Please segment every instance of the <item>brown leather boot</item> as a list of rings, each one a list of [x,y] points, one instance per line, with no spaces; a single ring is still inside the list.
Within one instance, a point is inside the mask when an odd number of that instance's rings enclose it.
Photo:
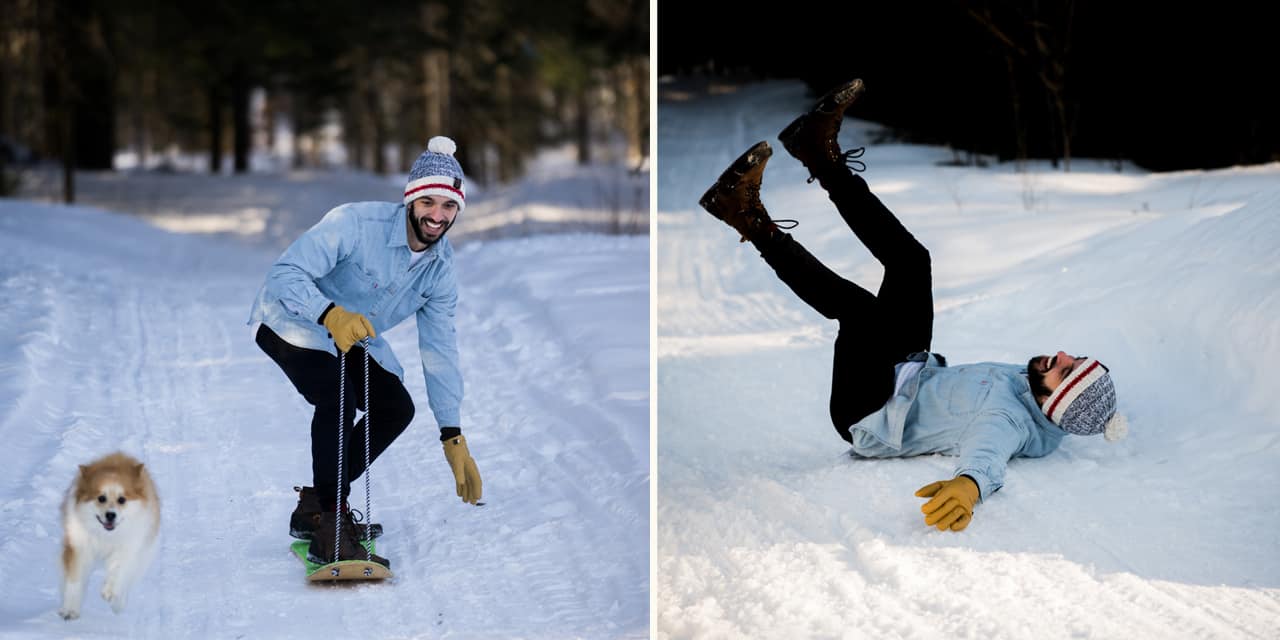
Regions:
[[[864,92],[864,85],[861,79],[855,79],[834,89],[821,98],[812,109],[789,124],[779,135],[779,139],[790,154],[803,163],[810,172],[810,183],[819,176],[830,173],[833,169],[846,167],[858,171],[865,171],[866,165],[857,159],[863,155],[864,147],[842,153],[836,140],[845,110]]]
[[[699,204],[711,214],[729,225],[739,232],[742,241],[768,235],[778,230],[779,226],[769,217],[760,199],[760,187],[763,171],[773,150],[765,140],[755,144],[732,163],[700,199]]]
[[[305,540],[311,540],[315,531],[319,526],[320,518],[324,509],[314,488],[307,486],[295,486],[294,490],[299,494],[298,503],[290,519],[290,535],[296,539]],[[367,524],[358,522],[349,506],[344,505],[344,515],[352,522],[361,539],[374,539],[380,536],[383,530],[382,525],[377,523]],[[359,518],[364,518],[362,513]]]
[[[356,529],[349,519],[344,519],[339,551],[336,557],[334,551],[337,534],[336,525],[337,516],[335,511],[323,511],[319,519],[318,527],[315,531],[308,549],[307,560],[317,564],[326,564],[337,561],[348,560],[368,560],[390,568],[389,560],[373,554],[367,554],[366,549],[356,541]]]

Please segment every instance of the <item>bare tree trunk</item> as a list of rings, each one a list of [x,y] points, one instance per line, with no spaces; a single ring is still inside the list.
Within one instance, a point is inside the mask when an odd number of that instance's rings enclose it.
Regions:
[[[79,168],[99,170],[113,169],[115,148],[116,108],[115,90],[117,65],[111,46],[113,23],[111,12],[105,12],[98,4],[81,0],[71,0],[67,8],[70,19],[75,23],[67,27],[63,46],[68,52],[70,87],[70,105],[74,121],[74,137],[76,164]]]
[[[72,23],[64,14],[69,13],[68,7],[61,0],[54,0],[37,5],[39,31],[41,35],[41,58],[44,64],[42,71],[45,103],[46,109],[54,114],[47,133],[52,143],[50,147],[57,150],[61,160],[63,201],[68,204],[75,203],[75,151],[73,109],[73,90],[70,73],[71,62],[68,44],[72,36]]]
[[[70,35],[66,24],[56,28],[58,35],[55,48],[58,52],[57,57],[60,63],[56,71],[57,97],[57,138],[62,162],[63,178],[63,199],[66,204],[73,204],[75,200],[75,148],[74,107],[72,95],[73,89],[71,85],[66,42]]]
[[[62,105],[59,110],[60,133],[62,148],[63,190],[64,202],[72,205],[75,201],[75,150],[74,140],[75,136],[74,123],[70,101],[64,97]]]
[[[445,50],[434,50],[423,54],[422,60],[424,81],[423,86],[425,134],[428,138],[437,135],[451,135],[449,119],[449,105],[451,89],[449,69],[449,52]]]
[[[1026,127],[1022,119],[1022,111],[1021,96],[1018,90],[1016,75],[1016,66],[1013,56],[1006,51],[1005,57],[1008,74],[1015,132],[1016,160],[1018,168],[1022,169],[1028,156]]]
[[[355,169],[367,170],[369,166],[367,159],[367,146],[366,125],[360,96],[363,91],[362,81],[358,80],[353,94],[347,97],[346,104],[343,115],[343,134],[349,150],[349,162]]]
[[[509,66],[504,64],[499,66],[495,73],[496,95],[499,118],[496,144],[498,151],[498,181],[504,183],[509,182],[515,178],[519,168],[519,160],[513,137],[512,78]]]
[[[302,154],[300,140],[302,133],[301,125],[302,121],[302,101],[294,94],[288,94],[288,110],[291,122],[290,153],[292,160],[292,169],[302,169],[305,165],[305,159]]]
[[[650,63],[648,57],[636,57],[630,64],[632,75],[632,86],[634,94],[632,103],[635,107],[633,118],[634,149],[637,167],[642,166],[649,157],[649,125],[650,121],[649,98]]]
[[[133,145],[138,155],[138,165],[141,169],[146,167],[149,156],[150,139],[147,113],[147,105],[153,104],[154,96],[154,72],[149,66],[138,71],[135,77],[135,90],[137,94],[136,98],[132,103],[132,121]]]
[[[368,71],[365,75],[370,78],[365,85],[365,101],[367,112],[367,118],[371,124],[373,153],[372,158],[374,172],[380,175],[385,175],[387,171],[385,152],[388,136],[382,105],[380,93],[385,85],[385,70],[379,62],[375,61],[369,63]]]
[[[590,90],[587,82],[583,82],[577,89],[575,96],[576,115],[575,120],[575,134],[577,145],[577,160],[579,165],[588,165],[592,162],[590,115]]]
[[[213,84],[208,89],[208,119],[210,142],[210,173],[216,175],[220,173],[222,164],[223,142],[223,132],[221,92],[217,84]]]
[[[450,56],[448,49],[438,48],[426,50],[421,59],[423,78],[424,117],[425,133],[427,138],[438,135],[457,135],[450,130],[449,105],[451,97]],[[447,37],[446,26],[448,10],[444,4],[429,2],[422,5],[420,13],[424,32],[431,38],[442,41]],[[426,139],[420,143],[425,147]]]
[[[9,56],[8,48],[0,48],[0,137],[5,136],[8,132],[9,78],[8,74]],[[8,196],[10,191],[10,186],[5,159],[5,154],[0,153],[0,196]],[[0,42],[11,42],[10,25],[10,17],[8,12],[0,12]]]
[[[250,101],[250,80],[242,62],[237,62],[232,73],[231,89],[233,132],[233,168],[235,174],[243,174],[248,172],[249,166],[249,156],[251,144]]]
[[[264,143],[266,150],[270,153],[274,151],[275,143],[275,127],[279,106],[278,104],[279,96],[276,90],[272,89],[267,89],[265,93],[264,108],[264,114],[265,130]]]
[[[417,142],[407,130],[400,140],[399,165],[397,170],[401,173],[406,173],[411,170],[412,164],[423,149],[419,149]]]

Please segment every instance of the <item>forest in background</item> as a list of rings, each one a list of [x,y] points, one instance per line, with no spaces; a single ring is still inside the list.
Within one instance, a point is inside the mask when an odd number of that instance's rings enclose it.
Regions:
[[[325,141],[338,133],[348,166],[379,173],[406,172],[432,135],[447,134],[458,142],[463,169],[481,183],[507,182],[519,176],[526,161],[541,147],[572,143],[582,164],[609,158],[641,168],[647,160],[649,141],[649,6],[647,0],[390,0],[367,4],[336,1],[232,0],[193,3],[152,0],[0,0],[0,195],[13,188],[13,165],[40,160],[63,163],[66,201],[74,200],[74,170],[110,170],[119,151],[131,150],[144,167],[166,152],[203,153],[212,171],[248,172],[253,149],[280,149],[295,168],[325,165]]]
[[[1049,159],[1069,171],[1072,157],[1130,160],[1150,170],[1209,168],[1280,161],[1280,98],[1274,88],[1276,10],[1271,4],[1225,1],[1197,5],[1091,0],[935,0],[923,2],[791,2],[784,12],[764,3],[707,0],[696,11],[714,17],[713,29],[678,3],[660,0],[657,17],[659,76],[732,79],[801,78],[818,94],[853,77],[863,77],[868,88],[851,115],[885,124],[899,140],[952,146],[958,163],[981,163],[984,156],[1002,160]]]

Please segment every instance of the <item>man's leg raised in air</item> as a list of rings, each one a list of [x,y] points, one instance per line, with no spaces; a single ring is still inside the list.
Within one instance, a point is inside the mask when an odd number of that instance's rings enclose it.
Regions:
[[[864,86],[860,80],[854,80],[836,88],[822,98],[811,110],[788,125],[779,136],[788,152],[802,162],[823,187],[852,231],[885,268],[885,275],[877,296],[887,332],[882,338],[899,359],[910,353],[929,350],[931,343],[933,311],[930,254],[870,190],[866,182],[852,170],[863,171],[866,165],[856,158],[862,157],[863,148],[845,152],[840,150],[837,137],[844,112],[863,92]]]
[[[850,441],[849,426],[883,404],[892,390],[894,360],[886,355],[881,336],[885,330],[876,296],[831,271],[788,234],[783,232],[769,216],[759,198],[760,181],[771,151],[767,143],[762,142],[755,145],[734,162],[700,200],[700,204],[712,214],[737,230],[744,240],[750,240],[784,283],[803,300],[822,315],[840,321],[840,332],[837,338],[830,407],[833,426],[844,440]]]

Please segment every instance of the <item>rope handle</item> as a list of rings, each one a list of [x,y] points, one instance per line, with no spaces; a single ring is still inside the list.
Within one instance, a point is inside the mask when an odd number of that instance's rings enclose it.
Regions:
[[[370,443],[371,439],[370,372],[369,338],[362,339],[362,345],[364,352],[364,392],[365,400],[364,405],[365,409],[364,418],[365,423],[364,436],[364,470],[366,507],[364,518],[366,529],[366,536],[370,532],[373,520],[371,505],[371,482],[370,475],[371,471],[370,452],[371,447]],[[365,545],[366,560],[372,563],[372,552]]]
[[[346,353],[339,351],[340,369],[339,392],[339,405],[337,431],[338,440],[337,457],[337,483],[335,515],[335,538],[333,562],[338,562],[340,557],[341,539],[343,519],[343,499],[342,491],[346,478],[344,460],[345,405]]]
[[[364,469],[366,509],[364,516],[367,532],[372,521],[371,500],[370,458],[371,446],[370,387],[369,383],[370,371],[369,338],[365,337],[360,343],[364,352],[364,419],[365,423],[364,436]],[[340,366],[338,428],[338,489],[345,485],[345,474],[344,455],[345,409],[346,353],[339,353]],[[343,498],[339,490],[335,510],[335,532],[334,563],[340,559],[342,525],[344,517]],[[372,562],[372,553],[367,546],[362,545],[365,549],[367,561]]]

